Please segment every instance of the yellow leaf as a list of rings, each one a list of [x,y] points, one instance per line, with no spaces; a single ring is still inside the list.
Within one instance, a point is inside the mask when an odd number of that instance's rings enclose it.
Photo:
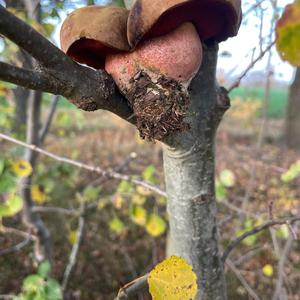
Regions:
[[[144,226],[146,224],[147,218],[147,212],[143,207],[139,206],[134,206],[131,211],[131,217],[134,223],[135,223],[139,225]]]
[[[77,239],[77,232],[76,230],[72,230],[69,234],[69,237],[68,238],[70,243],[73,245],[76,243]]]
[[[165,232],[166,228],[166,223],[161,217],[156,214],[151,214],[147,222],[146,227],[146,231],[151,235],[155,237],[157,237],[161,235]]]
[[[264,275],[267,277],[272,277],[274,272],[273,267],[272,265],[268,264],[266,264],[263,268],[262,270]]]
[[[142,195],[138,194],[134,194],[132,197],[132,203],[136,204],[137,205],[141,205],[145,204],[146,200],[146,197]]]
[[[38,204],[43,204],[46,200],[46,195],[42,186],[38,185],[33,185],[31,189],[31,196],[34,202]]]
[[[121,209],[124,203],[125,202],[123,197],[122,197],[119,193],[115,195],[113,199],[113,204],[116,209]]]
[[[287,61],[295,66],[300,66],[300,50],[299,52],[300,44],[300,1],[296,0],[293,4],[287,5],[285,10],[282,16],[277,23],[276,30],[276,37],[277,35],[276,41],[277,49],[282,59]]]
[[[16,176],[21,177],[26,177],[32,174],[32,170],[33,172],[32,167],[30,163],[28,161],[19,159],[12,162],[11,168],[13,172],[14,172]]]
[[[190,300],[194,299],[197,293],[197,278],[196,274],[192,271],[192,266],[187,263],[185,259],[176,256],[172,256],[167,259],[161,263],[156,266],[150,273],[148,278],[149,290],[152,296],[152,300]]]
[[[148,189],[145,188],[141,186],[138,186],[137,189],[136,189],[139,194],[143,196],[148,196],[152,194],[152,192]]]

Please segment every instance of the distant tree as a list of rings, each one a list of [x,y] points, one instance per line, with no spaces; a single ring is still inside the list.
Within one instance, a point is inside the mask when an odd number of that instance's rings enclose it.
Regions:
[[[295,149],[300,151],[300,66],[296,70],[294,80],[290,87],[289,92],[289,99],[286,117],[285,134],[285,140],[288,147]]]

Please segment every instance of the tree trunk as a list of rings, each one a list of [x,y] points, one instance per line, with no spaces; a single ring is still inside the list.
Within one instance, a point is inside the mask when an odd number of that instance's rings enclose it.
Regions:
[[[29,95],[29,91],[23,88],[18,86],[13,90],[13,94],[15,106],[15,118],[14,131],[18,133],[25,133],[27,114],[27,102]],[[29,59],[30,60],[29,56],[25,52],[18,51],[15,58],[21,66],[27,68],[31,66],[27,64]],[[22,0],[6,0],[5,2],[7,7],[16,9],[24,11],[25,9],[24,4]]]
[[[286,118],[285,137],[287,146],[300,151],[300,68],[297,68],[294,81],[290,87],[289,96],[289,100]]]
[[[191,264],[198,277],[198,294],[196,299],[207,300],[227,300],[223,267],[219,254],[216,215],[214,162],[215,158],[214,147],[215,133],[223,114],[229,106],[229,102],[226,91],[218,88],[216,81],[217,45],[204,46],[204,54],[203,63],[200,71],[192,83],[190,94],[190,108],[188,120],[192,130],[172,136],[164,144],[164,162],[165,176],[168,198],[168,210],[170,226],[170,235],[168,255],[175,255],[185,258]]]

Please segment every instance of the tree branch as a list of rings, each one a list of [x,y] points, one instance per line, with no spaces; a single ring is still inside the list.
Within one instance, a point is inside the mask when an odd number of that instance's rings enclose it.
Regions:
[[[48,79],[43,72],[32,71],[21,68],[2,62],[0,62],[0,80],[1,80],[22,86],[29,89],[37,90],[41,90],[52,93],[56,91],[59,92],[55,88]]]
[[[95,70],[78,64],[71,59],[39,33],[27,24],[12,14],[0,5],[0,33],[10,39],[37,60],[40,64],[36,72],[17,68],[6,64],[1,63],[0,68],[0,79],[14,83],[27,88],[48,92],[57,95],[62,95],[68,99],[79,108],[88,111],[94,111],[100,109],[104,109],[112,112],[132,123],[136,122],[134,118],[130,119],[132,115],[132,111],[127,102],[119,93],[113,80],[104,70]]]
[[[49,157],[57,161],[68,164],[93,172],[97,173],[108,178],[113,178],[115,179],[128,181],[133,183],[133,184],[141,186],[158,194],[159,195],[166,197],[166,192],[148,182],[138,179],[137,179],[132,176],[116,172],[112,170],[105,170],[100,167],[94,166],[74,160],[56,155],[52,153],[42,149],[34,145],[23,142],[8,136],[4,134],[0,133],[0,138],[21,146]]]
[[[7,10],[0,4],[0,33],[2,34],[12,41],[25,50],[33,57],[42,64],[47,67],[55,67],[59,66],[62,68],[67,64],[71,64],[72,60],[43,36],[30,26],[15,16]]]
[[[260,53],[256,59],[254,59],[242,73],[232,85],[227,89],[229,93],[234,89],[238,87],[240,84],[242,80],[255,65],[257,62],[261,60],[268,51],[274,46],[276,41],[273,41],[272,43],[267,46],[265,50]]]
[[[296,216],[298,217],[286,218],[287,219],[269,221],[264,224],[260,226],[255,227],[251,230],[246,232],[239,237],[231,241],[231,242],[227,247],[224,252],[222,258],[224,264],[226,260],[232,250],[240,243],[245,239],[250,236],[258,233],[273,226],[277,225],[292,224],[298,221],[300,221],[300,216]]]
[[[147,282],[148,276],[150,274],[145,274],[147,275],[142,276],[127,284],[119,290],[117,297],[116,296],[115,300],[125,300],[134,299],[134,297],[135,295],[148,289],[148,280]]]

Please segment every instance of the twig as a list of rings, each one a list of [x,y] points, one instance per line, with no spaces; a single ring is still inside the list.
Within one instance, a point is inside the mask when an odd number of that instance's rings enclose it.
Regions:
[[[83,203],[81,209],[81,214],[79,218],[77,231],[76,234],[76,241],[73,246],[72,249],[71,253],[69,257],[69,261],[64,273],[62,284],[62,292],[64,293],[66,290],[70,277],[72,271],[76,263],[77,257],[82,240],[84,227],[85,225],[85,220],[84,216],[85,208]]]
[[[131,282],[127,284],[119,290],[117,297],[116,296],[115,300],[126,300],[133,299],[133,298],[135,295],[148,289],[148,283],[147,278],[148,280],[148,274],[147,274],[143,276],[139,278],[138,278]]]
[[[241,74],[237,79],[237,80],[227,89],[229,93],[230,92],[234,89],[237,88],[242,80],[255,65],[258,61],[262,59],[267,52],[275,45],[275,41],[274,41],[269,45],[268,45],[264,51],[260,53],[260,55],[248,65],[248,66]]]
[[[133,184],[141,186],[158,194],[159,195],[166,197],[166,192],[148,182],[137,179],[132,176],[127,175],[112,171],[107,171],[102,169],[102,168],[87,164],[67,158],[59,156],[47,151],[40,148],[34,145],[23,142],[1,133],[0,134],[0,138],[21,146],[49,157],[57,161],[75,166],[79,168],[94,172],[107,177],[132,182]]]
[[[27,237],[27,238],[18,244],[12,247],[6,249],[0,250],[0,256],[1,256],[17,252],[19,251],[29,244],[32,240],[30,237]]]
[[[0,33],[8,38],[19,46],[25,50],[33,57],[45,66],[50,67],[55,67],[59,66],[61,67],[67,63],[72,65],[72,60],[68,57],[59,49],[34,29],[30,26],[18,18],[8,11],[0,4]]]
[[[224,252],[222,258],[224,264],[229,255],[232,250],[240,243],[245,239],[250,236],[258,233],[273,226],[277,225],[281,225],[289,223],[292,224],[298,221],[300,221],[300,216],[296,217],[279,220],[277,220],[269,221],[262,225],[255,227],[251,230],[246,232],[239,237],[231,241],[231,242],[227,247]]]
[[[48,115],[46,120],[40,132],[40,138],[39,136],[40,144],[42,146],[47,135],[49,130],[55,113],[59,99],[59,95],[58,97],[57,95],[53,97]]]
[[[256,300],[260,300],[260,299],[253,289],[250,286],[240,272],[235,266],[231,260],[229,258],[226,263],[228,266],[236,276],[242,284],[243,286],[251,297]]]
[[[288,226],[292,229],[289,230],[292,232],[285,244],[284,248],[281,254],[280,253],[280,258],[278,264],[278,276],[274,293],[272,299],[273,300],[280,300],[281,298],[282,287],[284,278],[284,270],[285,264],[288,258],[288,256],[293,244],[293,242],[295,239],[295,234],[297,239],[297,234],[296,232],[299,226],[296,226],[294,230],[290,222],[288,222]]]
[[[72,209],[68,209],[57,207],[50,207],[38,206],[34,206],[32,209],[33,212],[46,213],[56,213],[73,216],[78,216],[80,213],[76,210]]]

